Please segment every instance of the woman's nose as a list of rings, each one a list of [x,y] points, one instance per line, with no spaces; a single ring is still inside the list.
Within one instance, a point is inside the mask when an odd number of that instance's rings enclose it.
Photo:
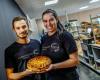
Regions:
[[[49,20],[47,23],[47,26],[51,25],[50,24]]]

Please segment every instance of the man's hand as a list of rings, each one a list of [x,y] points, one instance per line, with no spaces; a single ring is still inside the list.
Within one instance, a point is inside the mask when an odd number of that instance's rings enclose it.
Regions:
[[[25,72],[27,74],[31,74],[36,73],[31,70],[27,69],[26,69]]]

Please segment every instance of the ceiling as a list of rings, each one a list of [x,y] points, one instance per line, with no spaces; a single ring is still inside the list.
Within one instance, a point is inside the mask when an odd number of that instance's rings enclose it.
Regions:
[[[100,7],[100,1],[90,4],[89,1],[91,0],[59,0],[57,4],[54,4],[47,6],[44,5],[45,1],[51,1],[49,0],[15,0],[16,2],[23,11],[23,12],[29,16],[31,18],[40,18],[43,11],[48,8],[51,9],[49,8],[56,10],[58,14],[58,15],[62,16],[60,15],[65,15],[67,13],[68,14],[75,13],[80,11],[84,11],[82,10],[79,9],[79,8],[84,6],[88,6],[86,5],[90,6],[86,9],[83,10],[86,10]]]

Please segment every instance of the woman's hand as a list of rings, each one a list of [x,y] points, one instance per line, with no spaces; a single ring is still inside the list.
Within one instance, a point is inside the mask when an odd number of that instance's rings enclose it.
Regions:
[[[32,70],[26,69],[27,74],[31,74],[36,73],[36,74],[43,73],[47,72],[53,69],[55,69],[54,66],[54,64],[51,64],[46,70],[40,71],[39,69],[35,68],[33,69],[35,70]]]
[[[54,66],[54,64],[51,64],[48,68],[48,69],[45,70],[47,71],[51,71],[49,70],[55,69]]]

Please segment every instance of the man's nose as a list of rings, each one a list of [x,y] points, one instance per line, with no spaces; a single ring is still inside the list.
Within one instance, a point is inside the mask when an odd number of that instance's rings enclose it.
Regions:
[[[25,31],[25,29],[21,28],[20,30],[21,32]]]

